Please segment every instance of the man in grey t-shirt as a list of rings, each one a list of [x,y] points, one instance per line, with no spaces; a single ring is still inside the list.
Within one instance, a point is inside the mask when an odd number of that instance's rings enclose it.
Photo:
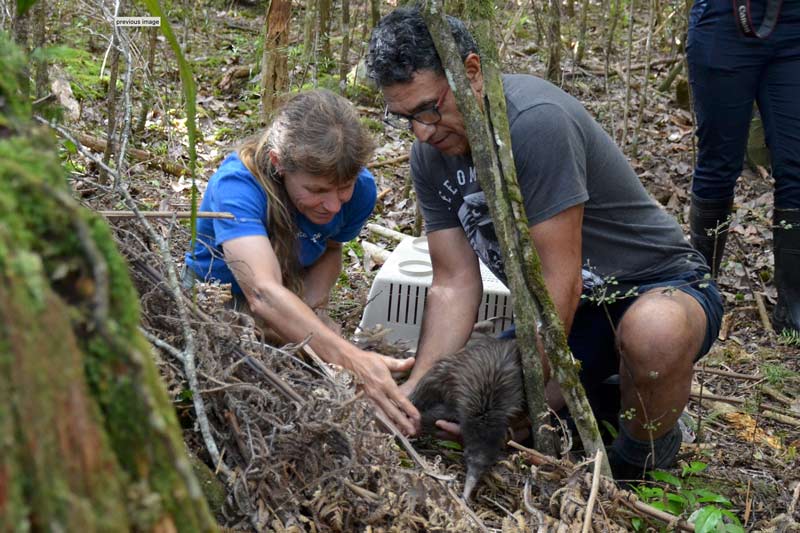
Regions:
[[[570,347],[582,364],[581,378],[597,414],[604,379],[619,372],[622,411],[628,414],[608,455],[616,477],[641,476],[645,469],[670,466],[682,440],[676,422],[688,399],[693,362],[708,351],[718,331],[722,313],[721,299],[702,256],[687,243],[677,223],[647,193],[617,146],[576,100],[546,81],[528,75],[508,75],[503,77],[514,158],[532,240],[540,256],[545,282],[568,335]],[[477,256],[500,278],[505,279],[502,257],[484,195],[477,181],[464,124],[428,31],[416,8],[400,8],[383,18],[372,34],[368,56],[369,73],[381,88],[387,105],[386,122],[411,129],[416,137],[411,156],[412,177],[425,221],[434,274],[426,305],[416,365],[404,389],[408,394],[437,359],[462,347],[469,337],[482,293]],[[448,16],[475,98],[483,102],[483,80],[477,46],[461,21]],[[630,288],[634,296],[601,303],[580,302],[586,275],[612,282],[623,295]],[[548,383],[548,402],[556,409],[563,405],[556,384]]]

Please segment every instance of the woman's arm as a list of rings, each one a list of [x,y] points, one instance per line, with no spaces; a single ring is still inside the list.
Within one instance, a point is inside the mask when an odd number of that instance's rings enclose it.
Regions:
[[[332,240],[328,240],[326,249],[317,261],[307,268],[304,278],[304,291],[303,300],[313,309],[327,306],[331,290],[338,278],[342,270],[342,243]]]
[[[400,360],[361,350],[326,327],[306,303],[283,286],[278,262],[268,238],[261,236],[247,236],[226,241],[223,246],[226,261],[247,298],[251,311],[262,319],[283,338],[290,342],[299,342],[311,335],[309,345],[324,360],[352,371],[361,381],[365,394],[407,434],[415,434],[419,426],[419,413],[398,387],[390,373],[409,370],[414,362],[413,358]]]

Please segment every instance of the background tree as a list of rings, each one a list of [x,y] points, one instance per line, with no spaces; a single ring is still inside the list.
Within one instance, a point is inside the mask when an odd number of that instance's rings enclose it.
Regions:
[[[561,80],[561,4],[560,0],[550,0],[548,6],[547,37],[548,52],[546,78],[559,86]]]
[[[262,118],[266,124],[279,103],[281,95],[285,93],[288,87],[288,65],[286,49],[289,41],[289,23],[291,12],[291,0],[271,0],[268,4],[262,62],[261,92]]]
[[[332,0],[318,0],[318,11],[319,15],[318,20],[318,29],[320,53],[320,59],[323,63],[327,63],[331,58],[331,49],[330,40],[331,24]]]
[[[342,0],[341,8],[342,20],[341,30],[342,38],[342,42],[340,50],[340,59],[339,63],[340,67],[339,72],[340,84],[344,86],[349,68],[350,38],[350,0]]]

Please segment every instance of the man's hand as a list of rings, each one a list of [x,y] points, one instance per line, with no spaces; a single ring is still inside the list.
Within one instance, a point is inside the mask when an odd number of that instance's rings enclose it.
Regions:
[[[419,412],[397,385],[391,376],[392,372],[401,372],[408,371],[414,364],[414,358],[396,359],[371,352],[362,351],[360,355],[351,359],[352,371],[361,379],[364,392],[374,405],[383,411],[398,427],[406,435],[414,435],[419,432],[421,424]]]

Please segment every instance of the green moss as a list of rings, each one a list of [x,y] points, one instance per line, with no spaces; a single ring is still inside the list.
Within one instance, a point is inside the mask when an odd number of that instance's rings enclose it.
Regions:
[[[44,308],[45,298],[45,292],[50,287],[46,285],[43,273],[43,268],[40,257],[21,248],[13,257],[9,264],[10,269],[17,277],[23,281],[30,303],[34,305],[34,310],[40,311]]]
[[[85,49],[63,46],[54,46],[45,50],[44,56],[55,65],[59,65],[67,72],[73,93],[78,100],[89,99],[98,99],[104,96],[107,90],[109,79],[107,64],[101,79],[99,69],[100,61]],[[116,87],[121,91],[123,87],[122,82],[118,78]]]
[[[361,117],[360,120],[361,124],[369,131],[373,133],[379,134],[383,132],[385,127],[383,122],[367,117]]]
[[[5,129],[16,131],[21,123],[30,116],[30,107],[27,95],[29,83],[28,79],[23,73],[24,58],[20,51],[13,44],[8,34],[4,31],[0,31],[0,70],[3,74],[0,78],[0,133]],[[11,75],[16,72],[21,74],[17,76]]]
[[[130,280],[124,259],[117,251],[110,230],[98,216],[82,209],[69,199],[64,176],[51,135],[33,130],[19,109],[11,101],[18,97],[4,55],[0,55],[0,69],[5,75],[0,86],[10,103],[0,105],[0,125],[15,121],[13,134],[0,137],[0,278],[12,290],[0,293],[9,294],[20,321],[11,335],[0,326],[0,333],[22,344],[40,349],[43,353],[21,359],[31,365],[44,364],[48,372],[34,372],[35,365],[20,370],[34,394],[27,399],[34,405],[59,405],[59,398],[53,373],[62,370],[45,357],[60,353],[58,344],[74,338],[73,357],[82,357],[83,367],[74,363],[69,368],[86,380],[102,433],[107,436],[114,459],[125,473],[113,478],[128,488],[126,505],[137,530],[153,530],[167,516],[180,531],[208,531],[214,527],[202,500],[189,495],[187,485],[175,467],[176,461],[186,461],[175,416],[154,364],[149,357],[149,345],[138,332],[139,314],[138,296]],[[69,487],[57,479],[49,480],[38,471],[21,479],[39,492],[29,505],[37,510],[56,509],[51,515],[58,516],[58,508],[68,505],[82,509],[88,505],[74,499]],[[88,226],[90,239],[104,259],[109,290],[109,311],[100,324],[95,322],[96,268],[76,227]],[[129,530],[110,526],[112,518],[126,513],[109,512],[107,525],[101,521],[83,523],[93,510],[87,507],[85,515],[75,510],[76,522],[64,525],[67,530]],[[99,511],[119,504],[118,494],[100,494]],[[41,428],[37,434],[49,435],[48,428]],[[30,490],[21,489],[26,501]]]

